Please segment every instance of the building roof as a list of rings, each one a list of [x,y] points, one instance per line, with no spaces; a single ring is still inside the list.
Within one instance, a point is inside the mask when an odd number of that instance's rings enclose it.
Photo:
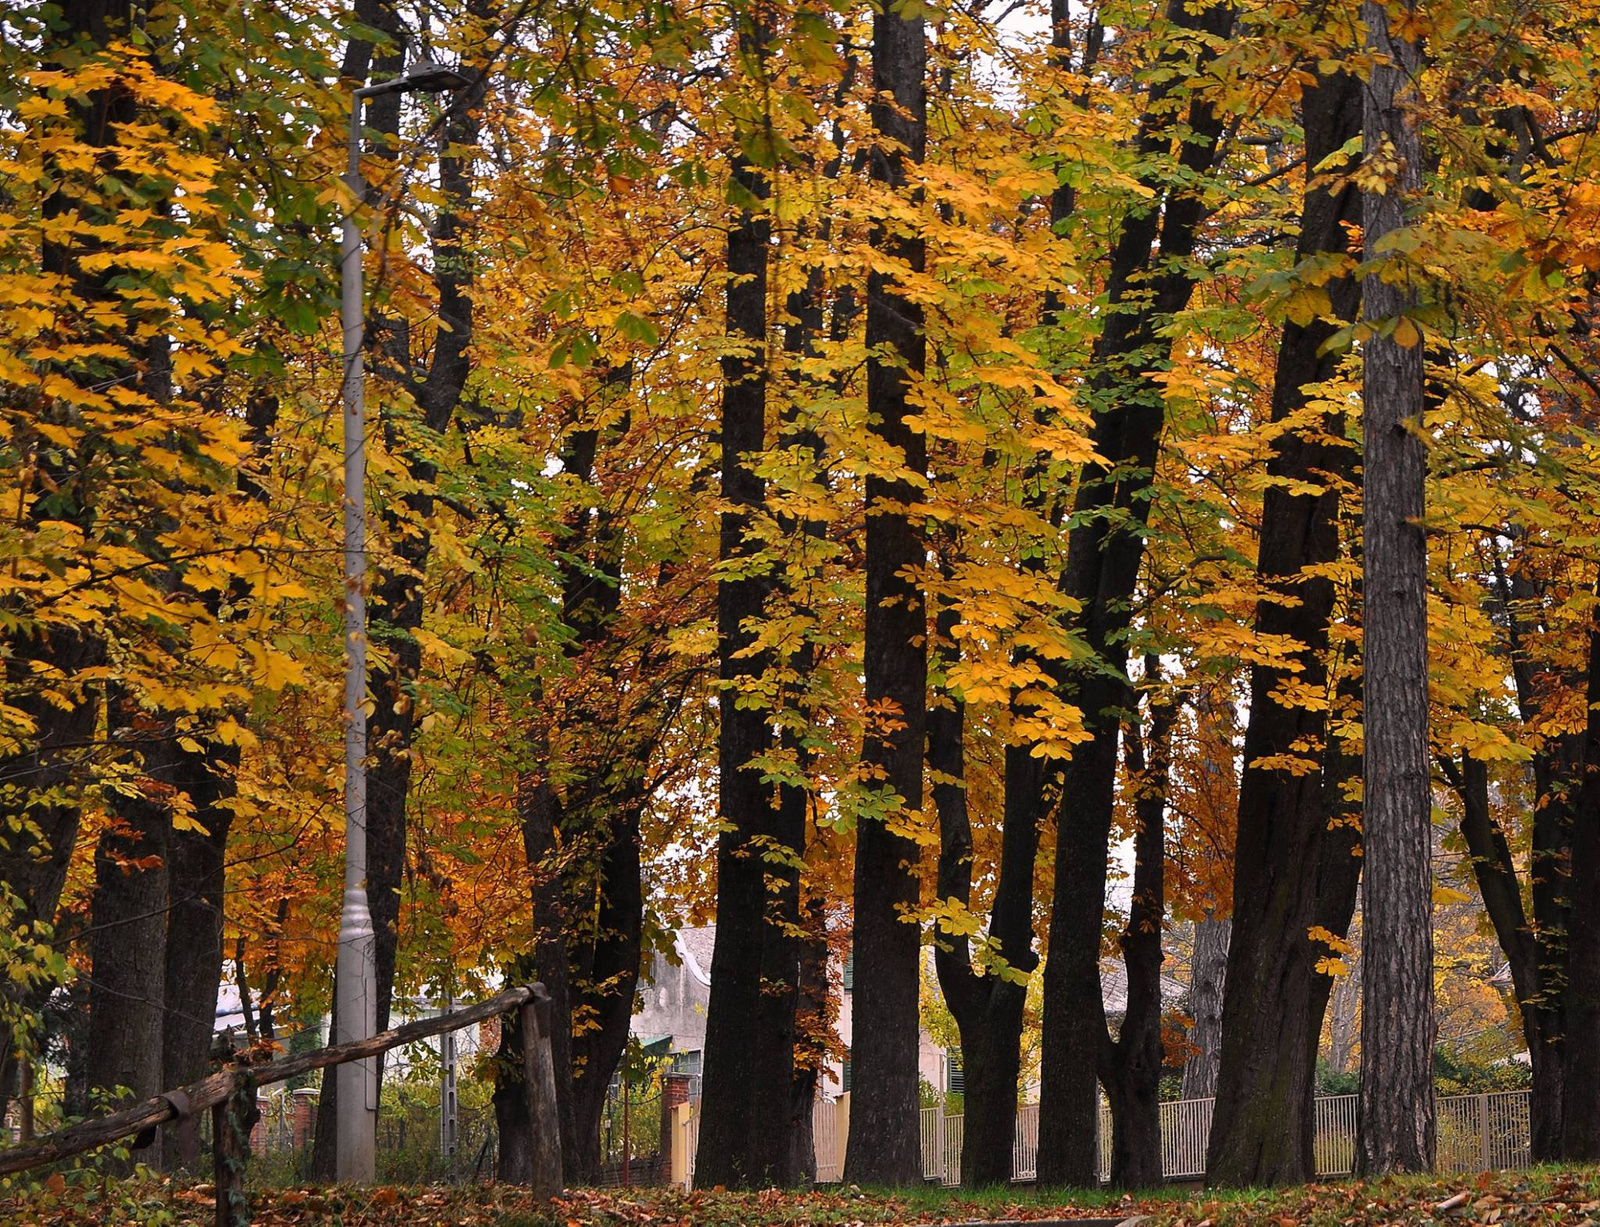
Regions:
[[[1125,965],[1119,958],[1102,961],[1101,970],[1102,993],[1107,1016],[1119,1016],[1126,1013],[1128,994],[1128,979]],[[1164,974],[1160,979],[1161,1002],[1165,1009],[1178,1005],[1187,994],[1187,986]]]

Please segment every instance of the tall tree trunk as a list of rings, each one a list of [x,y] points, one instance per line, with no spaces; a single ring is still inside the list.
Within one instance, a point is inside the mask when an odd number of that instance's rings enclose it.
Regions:
[[[3,730],[12,746],[0,759],[0,885],[16,908],[4,917],[16,934],[49,940],[81,820],[82,798],[101,709],[100,682],[84,683],[82,674],[104,663],[106,646],[92,627],[30,620],[32,611],[19,610],[20,618],[3,634],[5,702],[22,720],[20,727],[7,720]],[[39,435],[30,440],[24,417],[18,444],[35,455],[32,470],[21,475],[33,497],[24,502],[30,526],[56,519],[88,530],[94,522],[98,492],[90,476],[95,450],[60,453]],[[63,0],[40,57],[44,67],[72,74],[82,61],[127,35],[128,7],[109,0]],[[58,231],[47,226],[41,241],[41,268],[63,279],[82,303],[102,302],[115,295],[105,284],[110,272],[86,273],[78,261],[92,246],[69,223]],[[134,98],[125,87],[118,85],[94,92],[77,113],[84,144],[103,149],[102,162],[109,173],[114,165],[111,150],[121,127],[135,116]],[[72,193],[73,172],[65,168],[40,209],[45,221],[71,222],[67,215],[81,210],[84,221],[107,225],[116,219],[94,215]],[[9,1025],[0,1024],[0,1114],[4,1111],[17,1074],[15,1038]],[[53,985],[0,985],[9,1007],[26,1002],[37,1009]],[[76,341],[92,343],[120,340],[103,325],[85,320]],[[63,412],[48,400],[33,411],[48,421]]]
[[[564,1175],[574,1181],[581,1166],[572,1089],[572,1027],[573,1011],[568,940],[568,902],[562,867],[558,862],[559,802],[549,778],[550,749],[548,736],[540,725],[530,738],[534,765],[519,777],[517,802],[533,905],[534,942],[532,952],[519,963],[518,970],[543,984],[551,998],[551,1044]],[[497,1179],[507,1183],[525,1183],[532,1178],[531,1122],[528,1118],[524,1089],[518,1075],[524,1069],[520,1019],[503,1023],[493,1099],[500,1141],[497,1153]]]
[[[731,165],[735,198],[748,202],[727,236],[726,331],[739,348],[722,359],[721,451],[722,499],[719,560],[724,572],[718,583],[719,734],[718,753],[720,827],[717,861],[717,924],[707,1013],[700,1135],[695,1180],[700,1187],[754,1187],[790,1183],[792,1115],[773,1106],[787,1101],[792,1089],[794,979],[799,967],[786,965],[794,949],[782,926],[795,899],[769,897],[767,860],[779,815],[777,789],[763,778],[763,762],[774,750],[771,713],[752,691],[771,663],[768,653],[751,651],[771,587],[766,567],[753,564],[762,547],[751,535],[765,500],[765,482],[753,466],[766,447],[768,254],[771,229],[765,206],[770,191],[766,174],[741,153]],[[740,61],[759,78],[765,77],[769,17],[758,5],[738,15]]]
[[[162,1091],[165,963],[167,925],[170,806],[181,756],[167,721],[138,710],[131,696],[119,696],[112,711],[115,732],[141,760],[131,786],[133,794],[115,793],[113,823],[101,837],[95,853],[95,885],[91,900],[88,1082],[91,1089],[110,1095],[123,1087],[139,1100]],[[160,1146],[139,1156],[147,1162],[159,1163]]]
[[[231,797],[238,755],[234,748],[218,746],[209,753],[177,749],[176,788],[190,798],[195,818],[205,830],[170,831],[167,872],[168,902],[164,964],[165,1017],[161,1082],[163,1089],[187,1085],[208,1073],[222,965],[225,851],[233,814],[231,806],[219,803]],[[199,1155],[198,1119],[191,1117],[176,1123],[164,1148],[163,1158],[170,1167],[193,1165]]]
[[[234,812],[240,749],[214,738],[215,715],[210,717],[210,727],[197,731],[210,742],[203,750],[178,749],[177,787],[186,796],[199,829],[171,830],[169,845],[167,939],[165,955],[165,1023],[163,1041],[163,1087],[180,1087],[209,1073],[223,955],[226,849]],[[262,504],[269,498],[264,481],[265,461],[279,409],[279,399],[260,384],[252,388],[246,403],[246,426],[253,457],[238,473],[239,490]],[[170,1168],[192,1167],[200,1154],[199,1118],[190,1116],[175,1123],[161,1156]],[[234,960],[248,1031],[255,1042],[243,958],[245,940],[241,936]],[[261,1003],[259,1038],[271,1045],[274,1033],[270,1000]],[[238,608],[249,605],[248,585],[236,581],[229,601]],[[196,594],[215,618],[223,601],[217,593]],[[264,985],[264,998],[271,996],[279,970],[274,962]],[[248,714],[234,703],[220,715],[242,722]],[[288,904],[283,900],[278,913],[280,926]]]
[[[964,1097],[962,1181],[969,1189],[1003,1185],[1012,1179],[1026,984],[991,967],[979,975],[966,937],[953,933],[938,935],[934,958],[941,988],[960,1034]],[[1039,962],[1032,946],[1033,873],[1037,854],[1041,768],[1026,746],[1017,744],[1006,749],[1006,781],[999,870],[988,928],[993,950],[1010,972],[1028,976]],[[940,899],[967,907],[971,900],[973,841],[967,805],[964,732],[965,708],[958,696],[949,694],[928,713],[928,763],[941,834],[937,892]],[[959,662],[959,608],[947,601],[936,618],[939,672],[947,677]],[[941,550],[941,570],[947,584],[954,579],[953,544]]]
[[[1600,626],[1599,622],[1590,632],[1586,692],[1587,710],[1583,747],[1583,772],[1573,824],[1571,868],[1571,918],[1568,933],[1568,960],[1564,1002],[1565,1017],[1563,1083],[1561,1090],[1562,1130],[1562,1158],[1569,1162],[1593,1162],[1600,1158]]]
[[[1165,911],[1164,830],[1174,706],[1170,699],[1151,690],[1147,734],[1131,724],[1126,738],[1128,777],[1136,799],[1135,867],[1129,915],[1121,940],[1128,983],[1127,1005],[1118,1038],[1113,1042],[1108,1035],[1101,1047],[1101,1081],[1105,1086],[1112,1117],[1111,1185],[1122,1188],[1152,1188],[1163,1182],[1160,1086],[1163,1059],[1161,981],[1163,923]],[[1146,656],[1146,678],[1159,685],[1159,660]]]
[[[573,1104],[580,1165],[578,1179],[589,1179],[599,1168],[599,1124],[612,1076],[625,1049],[634,1006],[640,963],[643,911],[639,802],[624,798],[599,869],[597,926],[578,967],[582,995],[575,1004],[596,1024],[573,1038]]]
[[[1534,800],[1527,891],[1531,912],[1524,907],[1524,891],[1508,839],[1491,814],[1487,764],[1465,756],[1459,765],[1445,757],[1439,764],[1462,802],[1461,826],[1484,907],[1509,966],[1531,1064],[1530,1125],[1532,1158],[1539,1163],[1559,1160],[1564,1154],[1565,994],[1560,987],[1567,974],[1574,808],[1582,794],[1583,735],[1569,733],[1546,738],[1533,757]],[[1594,685],[1592,678],[1536,660],[1529,650],[1523,610],[1537,607],[1541,595],[1512,555],[1509,567],[1497,551],[1493,559],[1490,611],[1506,628],[1506,644],[1521,720],[1528,726],[1542,720],[1548,689]],[[1507,525],[1505,536],[1515,545],[1523,535],[1516,525]]]
[[[1562,1158],[1564,1059],[1563,993],[1545,991],[1551,971],[1564,971],[1565,960],[1555,951],[1547,951],[1528,920],[1509,840],[1492,815],[1487,763],[1464,754],[1459,764],[1445,758],[1440,766],[1459,795],[1462,815],[1460,825],[1484,907],[1509,966],[1531,1066],[1530,1121],[1531,1157],[1536,1161],[1553,1161]]]
[[[189,1004],[167,999],[171,843],[175,833],[173,818],[189,804],[202,809],[210,790],[185,797],[204,761],[204,751],[187,752],[180,744],[176,714],[119,685],[108,711],[109,739],[123,748],[133,777],[128,786],[109,793],[110,823],[102,833],[95,854],[95,886],[91,900],[88,1080],[90,1088],[108,1094],[127,1089],[136,1100],[163,1089],[167,1015]],[[136,378],[141,392],[157,403],[170,401],[172,390],[171,344],[159,331],[143,347],[144,360]],[[169,587],[177,581],[149,522],[135,530],[158,583]],[[158,1131],[142,1158],[154,1166],[162,1165],[164,1138]],[[177,651],[177,641],[167,638],[165,647]]]
[[[577,745],[604,725],[629,729],[636,736],[558,765],[567,778],[560,796],[550,780],[555,764],[548,731],[558,720],[542,690],[529,697],[531,764],[519,781],[519,803],[535,920],[534,950],[524,964],[542,979],[552,994],[553,1048],[565,1176],[570,1184],[592,1179],[600,1163],[598,1128],[608,1086],[626,1044],[639,970],[643,915],[639,822],[647,797],[647,766],[660,732],[648,732],[643,713],[616,713],[607,706],[618,690],[613,676],[563,709],[559,717],[568,740]],[[562,565],[562,621],[572,635],[566,649],[578,670],[611,677],[606,638],[619,610],[622,575],[617,527],[607,511],[591,517],[587,507],[572,519]],[[504,1138],[530,1137],[521,1089],[520,1033],[504,1030],[494,1099]],[[588,428],[573,431],[562,450],[563,471],[584,485],[593,479],[600,434]],[[605,376],[602,389],[626,389],[632,370],[619,366]],[[674,703],[660,703],[647,715],[656,729],[672,718]],[[515,1173],[523,1159],[502,1149],[502,1172]]]
[[[941,990],[960,1031],[965,1107],[962,1161],[962,1183],[973,1190],[1007,1183],[1014,1176],[1014,1148],[1027,982],[994,974],[977,975],[967,938],[952,933],[939,940],[934,954]],[[1041,824],[1059,793],[1059,771],[1049,770],[1030,742],[1005,746],[1000,868],[988,928],[993,950],[1011,972],[1031,977],[1040,962],[1033,944],[1033,889]],[[935,781],[931,790],[940,824],[939,898],[970,905],[972,840],[965,781],[964,706],[954,694],[928,714],[928,765]],[[1061,514],[1043,463],[1033,463],[1024,479],[1024,499],[1029,508],[1058,528]],[[1052,58],[1062,71],[1072,71],[1071,15],[1064,0],[1052,4]],[[959,612],[949,604],[940,611],[937,640],[945,675],[960,659],[954,633]],[[1060,662],[1022,646],[1013,653],[1018,665],[1036,664],[1058,690],[1065,681]],[[1051,194],[1051,226],[1061,228],[1075,212],[1076,192],[1065,182]],[[1087,76],[1100,48],[1100,25],[1091,23],[1078,70]],[[1053,287],[1046,295],[1041,320],[1046,327],[1058,324],[1060,297]],[[1019,693],[1009,696],[1014,719],[1031,713],[1034,706]],[[1020,565],[1037,574],[1047,565],[1041,553],[1025,555]]]
[[[927,620],[923,594],[913,576],[924,564],[923,534],[916,518],[905,509],[919,496],[916,482],[873,475],[866,482],[866,615],[864,649],[865,702],[886,724],[866,729],[862,750],[862,772],[880,800],[857,824],[853,906],[855,985],[851,1056],[855,1091],[844,1178],[861,1184],[914,1185],[922,1180],[918,1109],[920,936],[917,925],[919,845],[889,829],[893,817],[923,806]],[[908,395],[925,362],[922,307],[886,272],[872,271],[867,285],[867,409],[872,430],[912,475],[926,469],[926,438],[909,420],[917,412]],[[921,164],[926,140],[926,46],[922,9],[885,7],[874,14],[872,128],[879,139],[870,156],[872,179],[894,191],[906,188],[906,161]],[[917,275],[923,270],[924,242],[885,220],[874,227],[873,247]]]
[[[1038,1178],[1041,1184],[1087,1186],[1096,1182],[1097,1066],[1107,1030],[1099,968],[1120,724],[1128,691],[1125,640],[1141,562],[1165,400],[1156,377],[1165,364],[1168,345],[1158,330],[1190,300],[1194,283],[1181,266],[1193,252],[1204,208],[1193,190],[1165,191],[1154,182],[1160,203],[1130,209],[1113,250],[1106,296],[1111,306],[1093,354],[1092,394],[1100,407],[1091,432],[1096,453],[1106,462],[1087,465],[1080,475],[1062,590],[1074,603],[1077,629],[1098,660],[1067,691],[1082,711],[1090,740],[1078,745],[1066,768],[1057,819],[1056,873],[1045,971]],[[1143,159],[1151,163],[1172,145],[1170,97],[1186,78],[1187,43],[1164,57],[1171,69],[1152,88],[1137,147]],[[1194,99],[1187,114],[1190,132],[1176,158],[1190,184],[1210,170],[1222,126],[1209,101]],[[1209,61],[1232,30],[1235,10],[1223,3],[1195,13],[1183,0],[1172,0],[1166,14],[1173,27],[1206,34],[1195,70]],[[1151,277],[1156,261],[1172,267]]]
[[[813,1112],[827,1058],[827,1040],[834,1035],[838,1004],[831,999],[828,971],[828,915],[822,894],[806,887],[796,864],[779,864],[768,871],[780,886],[775,900],[778,918],[792,915],[795,927],[789,942],[795,967],[795,991],[789,1025],[793,1032],[787,1182],[806,1185],[816,1181]],[[779,742],[785,761],[792,762],[796,779],[780,785],[775,837],[779,845],[798,854],[806,851],[815,755],[808,734],[817,714],[805,686],[817,666],[816,645],[807,637],[791,657],[788,667],[799,681],[782,720]],[[811,267],[803,285],[788,295],[783,350],[795,360],[816,357],[825,322],[825,286],[821,267]],[[799,467],[799,482],[825,484],[824,447],[804,393],[789,395],[782,416],[782,444],[793,452]],[[781,571],[780,588],[798,615],[814,618],[809,589],[815,578],[815,565],[804,556]],[[812,549],[826,536],[827,525],[822,519],[779,514],[779,528],[786,540],[799,538],[801,551]],[[836,157],[825,166],[825,175],[837,176],[842,160]],[[843,90],[854,69],[849,66],[839,88]]]
[[[1196,1050],[1184,1064],[1181,1097],[1186,1100],[1215,1096],[1221,1051],[1222,1015],[1229,945],[1232,928],[1231,917],[1218,915],[1209,908],[1205,915],[1196,922],[1190,986],[1190,1006],[1193,1022],[1188,1038]]]
[[[1381,329],[1365,342],[1363,374],[1364,795],[1363,818],[1363,1044],[1356,1167],[1361,1174],[1430,1170],[1434,1157],[1431,799],[1428,733],[1426,537],[1422,526],[1427,456],[1420,434],[1424,402],[1421,334],[1401,314],[1417,301],[1403,269],[1391,277],[1369,272],[1364,281],[1364,318]],[[1420,187],[1421,147],[1410,107],[1420,59],[1415,43],[1391,34],[1388,11],[1378,0],[1366,0],[1362,9],[1374,62],[1365,102],[1364,155],[1370,169],[1380,160],[1398,164],[1382,189],[1365,197],[1366,258],[1388,265],[1386,239],[1405,226],[1408,203]],[[1409,341],[1395,328],[1397,318],[1411,333]]]
[[[1329,629],[1337,593],[1331,580],[1310,570],[1338,559],[1340,490],[1356,467],[1341,415],[1330,414],[1312,429],[1279,433],[1267,471],[1276,480],[1264,493],[1258,573],[1271,595],[1256,606],[1256,630],[1295,643],[1294,669],[1253,667],[1236,832],[1233,922],[1224,995],[1222,1041],[1207,1169],[1213,1184],[1244,1186],[1304,1181],[1313,1177],[1313,1107],[1316,1051],[1330,980],[1315,970],[1326,949],[1307,936],[1316,923],[1342,936],[1354,906],[1358,863],[1350,856],[1351,828],[1330,824],[1329,800],[1344,780],[1325,760],[1335,753],[1321,704],[1289,705],[1281,700],[1283,684],[1292,677],[1314,694],[1327,690]],[[1285,324],[1276,364],[1271,421],[1284,423],[1304,411],[1311,386],[1332,377],[1339,355],[1323,351],[1337,324],[1321,320]],[[1337,73],[1307,89],[1302,103],[1307,166],[1319,166],[1361,132],[1360,82]],[[1360,220],[1360,194],[1348,184],[1333,190],[1316,178],[1306,185],[1297,259],[1348,251],[1348,226]],[[1331,320],[1353,320],[1359,297],[1354,279],[1345,275],[1328,282]],[[1289,483],[1316,483],[1319,493],[1294,492]],[[1293,772],[1276,767],[1287,756],[1301,760]]]
[[[1333,1074],[1345,1074],[1350,1071],[1359,1034],[1359,992],[1360,988],[1359,957],[1358,953],[1354,958],[1345,960],[1351,970],[1338,980],[1330,995],[1330,1011],[1328,1021],[1330,1036],[1328,1066]]]

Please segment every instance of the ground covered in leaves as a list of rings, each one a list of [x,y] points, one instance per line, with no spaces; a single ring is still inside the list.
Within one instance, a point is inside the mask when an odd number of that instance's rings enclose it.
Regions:
[[[1152,1227],[1385,1227],[1391,1224],[1538,1224],[1553,1227],[1600,1227],[1600,1169],[1540,1169],[1480,1176],[1318,1184],[1285,1190],[1229,1192],[1171,1188],[1140,1196],[1105,1194],[1061,1195],[1016,1188],[977,1195],[933,1188],[892,1194],[851,1188],[798,1193],[771,1191],[747,1194],[656,1190],[574,1191],[555,1205],[537,1206],[525,1192],[495,1185],[384,1187],[373,1189],[257,1188],[250,1195],[250,1220],[257,1227],[710,1227],[863,1227],[873,1224],[936,1224],[969,1221],[1150,1216]],[[212,1187],[151,1178],[117,1179],[83,1169],[23,1185],[13,1182],[0,1188],[0,1225],[20,1227],[99,1224],[150,1227],[211,1227],[215,1213]]]

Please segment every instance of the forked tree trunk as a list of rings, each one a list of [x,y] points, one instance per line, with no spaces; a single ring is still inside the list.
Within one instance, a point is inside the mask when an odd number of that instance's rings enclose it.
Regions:
[[[1003,1185],[1012,1180],[1026,982],[993,973],[977,975],[967,937],[940,933],[934,952],[941,989],[960,1033],[964,1096],[962,1182],[968,1189]],[[1031,974],[1039,961],[1032,947],[1033,872],[1037,854],[1041,766],[1026,745],[1007,746],[1005,794],[1000,863],[988,929],[994,951],[1012,973]],[[968,906],[971,898],[973,842],[965,787],[964,704],[954,695],[946,695],[928,714],[928,764],[933,781],[931,791],[940,823],[939,899]],[[959,609],[946,602],[937,618],[939,671],[947,677],[960,659],[956,636]],[[954,543],[940,553],[945,580],[953,579]]]
[[[1075,627],[1098,660],[1065,690],[1082,712],[1090,740],[1077,746],[1064,774],[1057,820],[1056,874],[1045,971],[1038,1176],[1040,1184],[1086,1186],[1096,1182],[1097,1069],[1107,1030],[1099,972],[1109,840],[1115,801],[1119,732],[1127,695],[1125,639],[1144,553],[1144,534],[1165,407],[1158,375],[1169,357],[1161,326],[1189,303],[1195,283],[1182,267],[1194,250],[1204,211],[1197,192],[1151,182],[1157,201],[1127,215],[1112,253],[1106,294],[1111,306],[1093,354],[1092,396],[1097,407],[1091,437],[1101,462],[1086,465],[1080,475],[1061,591],[1073,601]],[[1154,160],[1172,147],[1172,93],[1184,82],[1193,43],[1187,40],[1164,56],[1168,69],[1153,86],[1137,145],[1142,159]],[[1187,110],[1189,132],[1176,156],[1190,184],[1211,169],[1222,126],[1210,102],[1197,97]],[[1205,35],[1191,70],[1203,69],[1232,30],[1235,10],[1223,3],[1195,12],[1184,0],[1171,0],[1166,13],[1172,27]],[[1173,266],[1151,276],[1158,263]]]
[[[1422,527],[1427,456],[1420,432],[1425,398],[1421,335],[1401,314],[1417,300],[1403,270],[1364,278],[1364,317],[1380,330],[1366,340],[1363,356],[1364,805],[1363,810],[1363,1044],[1356,1167],[1364,1175],[1431,1170],[1434,1154],[1431,796],[1428,734],[1426,538]],[[1408,203],[1420,187],[1421,149],[1413,118],[1405,110],[1417,101],[1413,85],[1420,60],[1415,44],[1391,34],[1389,13],[1377,0],[1362,5],[1374,64],[1365,96],[1364,153],[1369,168],[1380,160],[1396,165],[1383,190],[1366,195],[1366,259],[1392,267],[1385,240],[1405,226]]]
[[[1251,1186],[1312,1179],[1315,1054],[1331,980],[1315,971],[1327,948],[1307,936],[1315,924],[1342,936],[1353,911],[1358,870],[1351,827],[1330,824],[1344,772],[1321,705],[1288,705],[1280,701],[1281,688],[1291,676],[1317,694],[1329,688],[1329,630],[1337,594],[1331,579],[1307,572],[1340,557],[1339,498],[1355,467],[1342,416],[1331,414],[1315,424],[1278,435],[1267,471],[1277,480],[1264,494],[1258,572],[1271,595],[1256,606],[1257,631],[1293,642],[1295,671],[1258,665],[1252,670],[1235,849],[1234,909],[1224,996],[1222,1040],[1207,1169],[1213,1184]],[[1324,349],[1337,324],[1321,319],[1283,325],[1270,416],[1280,424],[1303,412],[1310,387],[1333,376],[1339,355]],[[1303,116],[1308,166],[1319,166],[1361,132],[1360,81],[1333,74],[1304,91]],[[1349,184],[1333,189],[1314,179],[1305,192],[1297,259],[1348,251],[1349,225],[1360,220],[1360,194]],[[1327,283],[1331,320],[1353,320],[1359,297],[1354,279],[1345,275]],[[1287,755],[1302,760],[1294,772],[1274,768]],[[1291,492],[1288,482],[1317,484],[1321,492]]]
[[[1121,941],[1128,983],[1127,1006],[1117,1040],[1106,1039],[1102,1046],[1101,1080],[1106,1090],[1112,1118],[1110,1183],[1117,1188],[1155,1188],[1163,1181],[1160,1084],[1163,1063],[1161,982],[1162,942],[1165,909],[1164,830],[1174,706],[1170,699],[1152,691],[1146,732],[1132,725],[1126,738],[1129,785],[1135,792],[1135,868],[1128,920]],[[1146,656],[1146,679],[1159,682],[1158,660]]]
[[[1008,977],[976,975],[967,938],[946,934],[936,945],[935,960],[941,989],[960,1032],[965,1105],[961,1176],[964,1187],[976,1189],[1005,1184],[1014,1177],[1014,1150],[1027,982]],[[1005,746],[1000,871],[993,898],[988,937],[1011,972],[1031,977],[1040,962],[1033,945],[1033,884],[1041,826],[1060,791],[1060,772],[1047,768],[1030,743]],[[952,694],[948,706],[929,711],[928,766],[937,779],[931,790],[940,822],[941,844],[937,891],[940,898],[970,905],[972,836],[965,792],[964,705]],[[1023,477],[1024,499],[1031,510],[1058,527],[1061,509],[1043,463],[1034,462]],[[1071,15],[1067,0],[1052,0],[1052,60],[1064,73],[1073,71]],[[938,638],[945,673],[960,659],[954,633],[959,620],[953,607],[941,610]],[[1076,190],[1066,181],[1051,193],[1051,223],[1059,231],[1075,212]],[[1024,646],[1013,652],[1018,665],[1036,664],[1059,690],[1065,681],[1061,664]],[[1085,77],[1092,69],[1100,47],[1101,26],[1092,20],[1078,68]],[[1046,293],[1041,321],[1045,328],[1059,324],[1060,297],[1054,287]],[[1015,691],[1010,700],[1014,718],[1032,714],[1033,706]],[[1037,574],[1047,565],[1041,554],[1029,554],[1019,565]]]
[[[787,874],[776,897],[769,897],[769,855],[782,814],[778,789],[763,779],[761,762],[774,750],[772,713],[753,696],[751,683],[768,671],[769,654],[750,652],[772,586],[765,571],[750,564],[762,548],[752,536],[765,499],[765,482],[754,467],[766,447],[768,254],[771,226],[765,207],[770,185],[764,171],[742,154],[733,159],[731,177],[737,199],[747,202],[727,236],[727,332],[741,347],[724,357],[720,443],[723,502],[719,559],[727,571],[718,581],[719,732],[718,736],[719,818],[716,936],[711,969],[696,1184],[702,1187],[758,1187],[791,1184],[793,1114],[788,1109],[794,1065],[793,1028],[798,948],[783,927],[795,923],[792,874]],[[770,31],[761,6],[738,12],[740,61],[764,74]]]
[[[1484,906],[1509,967],[1531,1066],[1530,1109],[1530,1153],[1535,1162],[1559,1160],[1563,1155],[1564,1009],[1561,994],[1544,991],[1551,971],[1565,972],[1566,960],[1560,951],[1549,949],[1550,937],[1535,932],[1527,920],[1522,891],[1509,841],[1492,814],[1487,763],[1464,754],[1459,764],[1446,758],[1440,764],[1459,796],[1462,815],[1460,825]]]
[[[863,657],[866,705],[892,719],[864,732],[861,764],[882,812],[863,814],[857,823],[853,905],[855,972],[851,1057],[855,1089],[845,1167],[845,1180],[859,1184],[914,1185],[922,1180],[918,1107],[920,935],[912,915],[919,902],[919,845],[889,829],[894,813],[921,809],[923,802],[927,618],[923,595],[913,575],[925,565],[923,536],[916,518],[904,509],[919,496],[913,481],[870,476],[866,483],[866,606]],[[926,142],[926,48],[923,9],[885,6],[873,16],[871,122],[878,140],[870,154],[871,178],[891,190],[905,189],[907,161],[921,163]],[[867,284],[866,341],[869,354],[889,350],[894,358],[868,360],[867,409],[874,433],[913,475],[926,466],[926,439],[909,421],[917,411],[909,399],[911,382],[924,368],[923,308],[885,271],[872,271]],[[874,226],[873,247],[917,273],[923,269],[924,243],[889,221]]]

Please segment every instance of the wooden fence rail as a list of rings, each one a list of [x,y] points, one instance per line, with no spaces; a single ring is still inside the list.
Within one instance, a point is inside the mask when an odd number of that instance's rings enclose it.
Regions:
[[[13,1173],[80,1154],[133,1135],[136,1148],[147,1143],[159,1126],[208,1110],[223,1112],[231,1100],[249,1090],[350,1061],[373,1058],[393,1048],[464,1028],[516,1010],[521,1011],[524,1052],[524,1081],[533,1134],[530,1181],[537,1195],[548,1198],[561,1192],[562,1183],[553,1064],[550,1053],[549,997],[542,984],[513,987],[473,1006],[431,1018],[411,1022],[373,1036],[259,1064],[236,1064],[187,1086],[145,1100],[106,1116],[81,1122],[24,1145],[0,1148],[0,1174]],[[225,1186],[233,1187],[240,1156],[233,1152],[228,1139],[236,1130],[230,1120],[228,1128],[213,1128],[217,1162],[218,1223],[231,1221],[224,1212]]]

